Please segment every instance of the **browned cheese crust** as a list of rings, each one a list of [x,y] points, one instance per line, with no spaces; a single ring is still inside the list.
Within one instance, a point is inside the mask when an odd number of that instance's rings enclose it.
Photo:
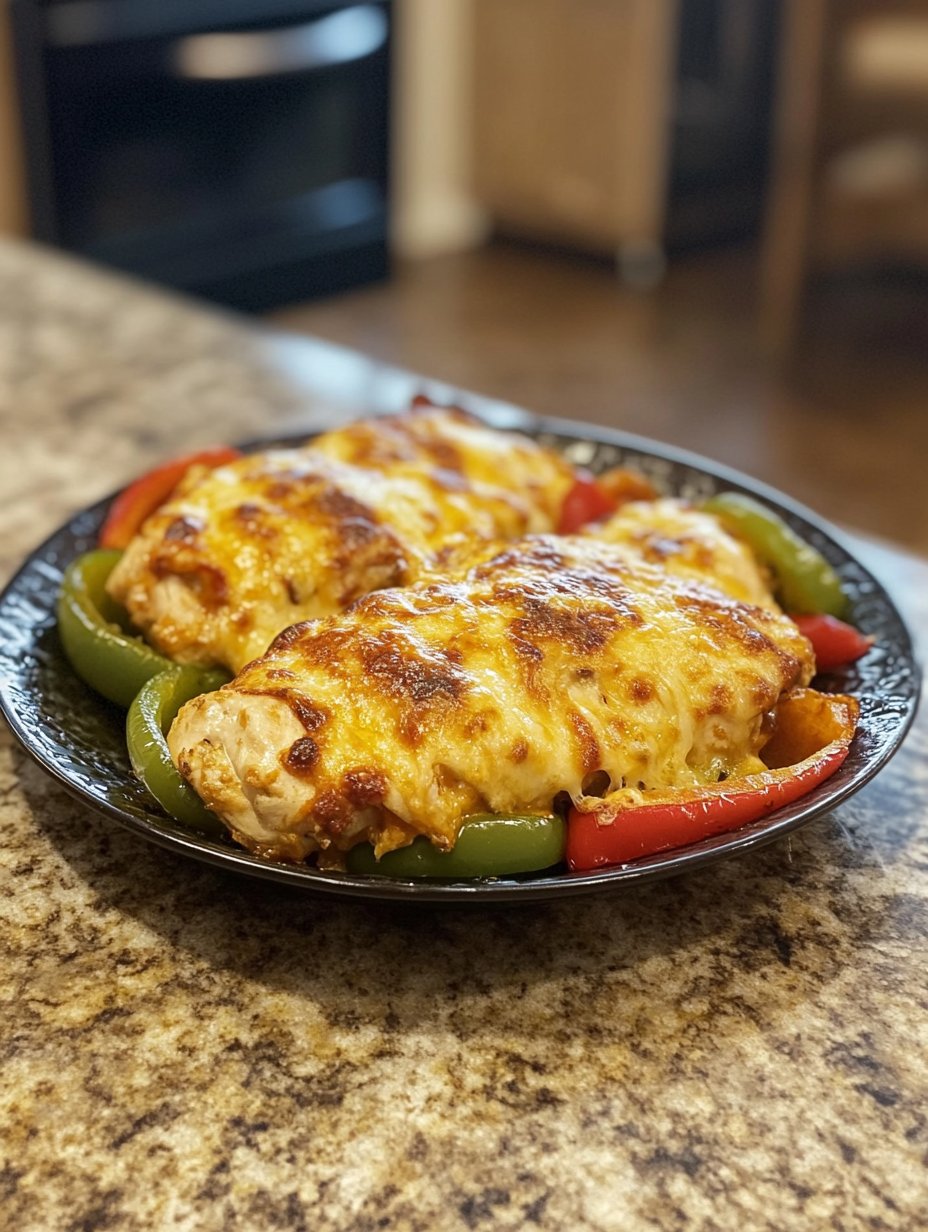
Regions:
[[[301,859],[319,850],[324,860],[366,838],[382,852],[424,833],[440,846],[452,846],[463,817],[475,811],[547,811],[562,792],[578,802],[589,792],[634,794],[656,788],[687,788],[755,768],[780,695],[794,686],[808,683],[814,668],[811,648],[792,622],[774,609],[744,603],[694,579],[674,576],[642,561],[627,547],[584,537],[534,536],[492,554],[437,581],[371,594],[340,615],[291,627],[228,687],[187,704],[168,735],[171,752],[182,773],[243,845],[276,858]]]
[[[568,462],[519,435],[497,432],[461,411],[424,407],[401,415],[359,422],[321,436],[305,447],[251,455],[212,471],[193,468],[171,499],[145,522],[110,578],[109,590],[155,647],[180,663],[226,666],[236,670],[265,650],[276,633],[294,622],[339,612],[363,595],[383,587],[407,585],[430,569],[440,569],[475,543],[509,539],[553,528],[574,473]]]

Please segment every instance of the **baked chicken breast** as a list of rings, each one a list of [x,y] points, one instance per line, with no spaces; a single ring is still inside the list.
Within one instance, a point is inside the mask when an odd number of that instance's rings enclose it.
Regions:
[[[808,683],[815,669],[811,647],[793,623],[771,606],[745,602],[693,577],[677,576],[642,559],[642,552],[591,537],[538,535],[492,551],[438,579],[367,595],[342,614],[290,627],[230,685],[187,703],[170,729],[168,744],[179,771],[245,847],[274,858],[336,864],[351,845],[369,839],[381,855],[421,834],[450,849],[467,814],[547,812],[563,792],[577,802],[588,796],[690,787],[754,771],[783,691]]]
[[[728,532],[713,514],[702,511],[683,500],[665,497],[653,500],[628,502],[607,520],[590,528],[586,533],[602,541],[623,546],[646,562],[677,576],[708,583],[735,599],[776,610],[769,574],[745,543]]]
[[[263,652],[276,634],[295,622],[341,611],[362,595],[381,588],[408,585],[430,569],[443,569],[459,552],[480,544],[553,529],[575,472],[566,460],[521,436],[492,429],[464,412],[422,405],[405,414],[359,422],[316,438],[308,446],[249,455],[211,471],[193,467],[171,498],[149,517],[110,577],[109,589],[151,644],[177,662],[238,669]]]

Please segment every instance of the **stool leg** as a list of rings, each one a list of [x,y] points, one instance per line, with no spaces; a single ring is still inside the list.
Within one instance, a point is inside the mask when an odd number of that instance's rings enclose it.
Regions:
[[[800,330],[802,303],[809,265],[817,154],[830,8],[828,0],[787,0],[783,13],[771,183],[762,251],[760,323],[762,343],[775,358],[784,358],[793,350]]]

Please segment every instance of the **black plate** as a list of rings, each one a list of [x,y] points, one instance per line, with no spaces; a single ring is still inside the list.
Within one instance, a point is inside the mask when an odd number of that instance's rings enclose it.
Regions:
[[[609,889],[682,872],[772,842],[834,807],[870,780],[898,748],[915,714],[920,681],[908,632],[885,590],[812,514],[775,491],[703,459],[619,432],[539,419],[529,434],[595,471],[622,464],[641,470],[664,492],[702,499],[723,488],[757,494],[821,551],[837,569],[852,600],[852,623],[875,638],[875,647],[858,665],[819,680],[822,688],[855,694],[861,701],[861,721],[849,755],[839,772],[801,800],[737,831],[619,867],[582,874],[558,873],[467,882],[418,882],[326,872],[307,866],[280,865],[251,855],[233,844],[194,835],[164,815],[132,775],[127,757],[121,712],[99,699],[76,678],[64,658],[55,628],[55,601],[64,568],[75,557],[94,546],[108,499],[77,515],[34,551],[0,597],[0,708],[25,749],[72,794],[147,840],[224,868],[320,892],[359,897],[427,902],[533,900]],[[294,444],[294,437],[262,444]]]

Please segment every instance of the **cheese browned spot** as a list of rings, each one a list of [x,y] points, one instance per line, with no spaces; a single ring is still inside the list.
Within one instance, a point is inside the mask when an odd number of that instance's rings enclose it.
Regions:
[[[343,777],[342,788],[345,797],[349,803],[360,807],[382,803],[387,787],[386,776],[380,771],[366,767],[360,766],[346,772]]]
[[[186,705],[168,735],[173,758],[193,786],[245,846],[282,859],[328,851],[325,860],[368,837],[382,851],[422,833],[445,849],[453,844],[463,817],[477,811],[512,813],[550,809],[562,792],[581,803],[587,792],[609,796],[714,782],[755,758],[769,734],[769,713],[785,690],[809,682],[813,669],[812,649],[791,621],[776,610],[739,601],[699,581],[673,575],[641,561],[632,549],[586,537],[535,536],[479,559],[442,579],[367,596],[340,615],[302,624],[282,637],[230,685]],[[315,751],[307,770],[288,764],[292,747],[310,736]],[[326,716],[310,733],[297,715],[301,712]],[[293,673],[284,690],[278,682],[280,670]],[[250,715],[246,730],[237,723],[243,709]]]
[[[640,678],[634,678],[630,683],[629,688],[632,700],[640,704],[645,704],[651,701],[654,695],[654,690],[653,686],[649,680]]]
[[[235,671],[266,650],[273,637],[295,622],[336,613],[373,590],[407,585],[429,571],[443,568],[476,545],[510,539],[554,527],[575,472],[564,459],[521,436],[495,431],[460,411],[421,408],[406,414],[359,422],[319,437],[305,447],[253,454],[211,471],[193,467],[171,498],[147,520],[110,577],[109,592],[126,607],[134,623],[154,646],[177,662],[229,666]]]
[[[590,723],[578,710],[568,708],[567,717],[575,739],[576,753],[581,767],[586,774],[591,774],[600,769],[602,755],[600,747]]]
[[[297,739],[284,754],[284,764],[287,770],[295,775],[309,775],[318,760],[319,752],[318,746],[312,737],[305,736]]]

